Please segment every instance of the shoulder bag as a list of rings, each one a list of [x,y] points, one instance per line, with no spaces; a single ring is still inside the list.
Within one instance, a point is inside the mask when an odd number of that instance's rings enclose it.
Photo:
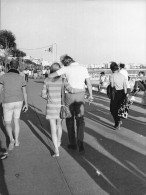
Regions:
[[[115,96],[116,90],[115,86],[112,87],[110,83],[107,87],[107,95],[109,99],[114,100]]]
[[[61,97],[61,105],[60,114],[60,118],[63,119],[70,118],[71,116],[70,110],[69,109],[65,104],[65,93],[64,82],[65,82],[63,77],[62,82]]]

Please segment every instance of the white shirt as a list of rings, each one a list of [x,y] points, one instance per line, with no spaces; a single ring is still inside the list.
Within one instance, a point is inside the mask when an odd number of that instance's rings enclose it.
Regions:
[[[120,90],[124,89],[124,85],[126,85],[126,80],[124,75],[119,72],[114,72],[116,73],[111,74],[110,78],[110,82],[112,87],[115,86],[116,90]]]
[[[29,74],[29,70],[24,70],[23,73],[25,74]]]
[[[72,63],[68,66],[67,67],[63,67],[57,71],[56,71],[59,76],[65,74],[69,84],[70,84],[72,88],[80,89],[84,89],[85,83],[85,79],[90,77],[89,76],[87,69],[83,66],[78,63],[74,62],[75,63]]]
[[[128,80],[128,74],[127,70],[126,70],[122,68],[120,71],[121,74],[124,75],[124,76],[126,80],[126,82],[127,88],[131,88]]]
[[[45,74],[47,70],[45,68],[44,70],[43,68],[42,73]]]

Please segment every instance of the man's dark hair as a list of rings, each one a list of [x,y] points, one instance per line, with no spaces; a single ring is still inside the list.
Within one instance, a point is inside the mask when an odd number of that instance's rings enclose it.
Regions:
[[[118,64],[115,62],[111,62],[110,67],[111,71],[114,72],[118,70],[119,70]]]
[[[70,56],[66,55],[61,58],[61,63],[65,66],[69,66],[71,63],[75,62]]]
[[[105,72],[102,72],[99,74],[104,75],[105,75]]]
[[[141,71],[140,70],[139,75],[142,74],[144,76],[145,76],[145,72],[143,71]]]
[[[19,66],[19,62],[16,60],[12,60],[10,63],[10,68],[12,69],[16,69],[17,70]]]
[[[121,63],[120,62],[120,66],[119,64],[120,68],[125,68],[125,64]]]

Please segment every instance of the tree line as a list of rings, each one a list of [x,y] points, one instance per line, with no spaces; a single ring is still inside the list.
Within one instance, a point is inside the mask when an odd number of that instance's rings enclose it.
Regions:
[[[16,40],[15,36],[11,31],[5,30],[0,30],[0,50],[4,51],[4,57],[3,55],[1,56],[0,54],[0,62],[1,62],[0,64],[2,64],[6,67],[9,62],[9,61],[8,57],[10,56],[16,58],[20,61],[20,66],[22,66],[22,58],[26,56],[26,53],[17,48]],[[30,66],[35,66],[36,64],[30,60],[24,60],[23,66],[25,66],[26,67],[32,65]]]

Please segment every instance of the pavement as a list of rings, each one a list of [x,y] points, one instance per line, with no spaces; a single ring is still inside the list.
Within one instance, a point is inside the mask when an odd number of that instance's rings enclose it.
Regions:
[[[53,150],[53,146],[51,138],[49,122],[45,118],[46,101],[40,97],[43,80],[41,79],[34,80],[30,79],[27,86],[28,94],[29,110],[25,113],[21,113],[20,128],[20,146],[9,152],[8,158],[0,162],[0,195],[108,195],[146,195],[146,119],[146,108],[135,104],[132,106],[129,118],[124,124],[122,129],[117,131],[112,127],[113,123],[112,118],[109,113],[109,102],[106,96],[94,93],[95,100],[90,104],[86,101],[85,110],[86,108],[85,117],[86,126],[85,131],[85,148],[86,152],[83,156],[77,151],[71,151],[67,149],[68,139],[65,123],[63,120],[63,129],[62,144],[60,150],[60,156],[56,158],[52,158]],[[2,147],[6,147],[5,129],[0,118],[0,134]]]

